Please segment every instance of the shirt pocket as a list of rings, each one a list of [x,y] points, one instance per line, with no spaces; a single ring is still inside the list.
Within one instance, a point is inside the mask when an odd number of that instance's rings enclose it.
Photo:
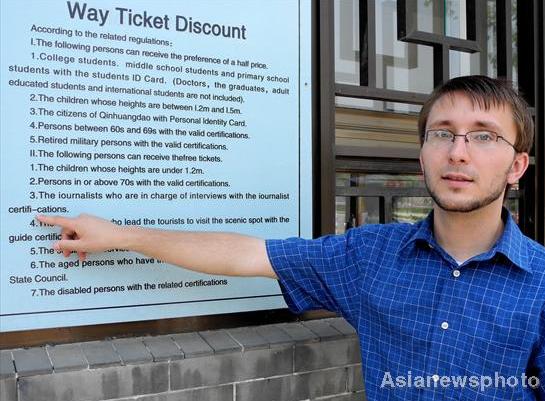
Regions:
[[[488,376],[495,378],[498,377],[499,383],[502,383],[502,378],[505,380],[512,376],[521,380],[522,375],[526,370],[531,351],[525,349],[513,348],[493,343],[476,342],[469,348],[469,352],[464,356],[465,364],[465,371],[469,376],[474,375],[481,377]]]
[[[520,375],[526,370],[535,338],[535,333],[530,315],[524,312],[507,308],[503,308],[499,305],[482,305],[478,318],[466,320],[466,324],[461,335],[466,338],[463,342],[468,345],[462,353],[461,363],[469,373],[486,376],[493,376],[497,374],[505,377],[516,376],[520,379]]]
[[[492,344],[496,346],[514,350],[530,350],[537,337],[538,323],[538,319],[533,319],[530,311],[524,310],[524,306],[520,307],[514,302],[508,305],[506,302],[493,304],[488,304],[484,302],[480,305],[478,317],[470,320],[467,330],[474,340],[483,347],[487,344]]]

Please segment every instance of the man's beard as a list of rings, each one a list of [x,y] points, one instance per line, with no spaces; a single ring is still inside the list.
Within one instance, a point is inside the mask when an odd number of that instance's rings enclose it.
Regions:
[[[448,199],[442,198],[433,190],[429,184],[427,176],[424,171],[425,185],[430,195],[439,208],[445,211],[452,212],[471,212],[485,207],[497,200],[499,198],[504,196],[507,184],[507,178],[508,170],[503,176],[504,180],[499,180],[497,185],[493,187],[491,193],[483,198],[470,199],[462,202],[451,203]]]

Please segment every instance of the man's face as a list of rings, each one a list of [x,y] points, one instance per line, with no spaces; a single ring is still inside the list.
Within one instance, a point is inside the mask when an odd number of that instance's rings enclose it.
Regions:
[[[500,139],[492,147],[480,148],[473,143],[466,143],[463,137],[455,137],[454,143],[449,143],[445,146],[435,146],[429,142],[424,142],[420,156],[421,167],[424,173],[426,186],[437,206],[446,211],[461,212],[470,212],[487,206],[494,202],[502,202],[506,185],[515,183],[525,171],[528,164],[528,154],[516,152],[511,145]],[[457,135],[461,135],[473,131],[492,131],[502,136],[513,145],[516,140],[516,126],[509,107],[492,107],[488,110],[481,109],[478,104],[473,104],[469,98],[462,93],[454,93],[442,97],[436,101],[431,110],[427,121],[426,130],[437,129],[445,129]]]

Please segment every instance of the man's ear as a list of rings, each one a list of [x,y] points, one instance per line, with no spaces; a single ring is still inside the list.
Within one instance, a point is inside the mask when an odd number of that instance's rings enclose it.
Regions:
[[[529,155],[525,151],[520,153],[516,153],[510,169],[508,173],[507,180],[509,184],[513,184],[517,182],[523,175],[527,169],[529,164]]]

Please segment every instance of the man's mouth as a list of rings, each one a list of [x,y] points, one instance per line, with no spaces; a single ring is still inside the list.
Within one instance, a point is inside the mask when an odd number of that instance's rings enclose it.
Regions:
[[[441,176],[442,180],[450,187],[454,189],[460,189],[465,188],[469,186],[473,183],[474,179],[467,175],[459,173],[448,173]]]
[[[472,182],[474,181],[471,177],[464,174],[456,173],[449,173],[442,175],[442,179],[453,181],[468,182]]]

